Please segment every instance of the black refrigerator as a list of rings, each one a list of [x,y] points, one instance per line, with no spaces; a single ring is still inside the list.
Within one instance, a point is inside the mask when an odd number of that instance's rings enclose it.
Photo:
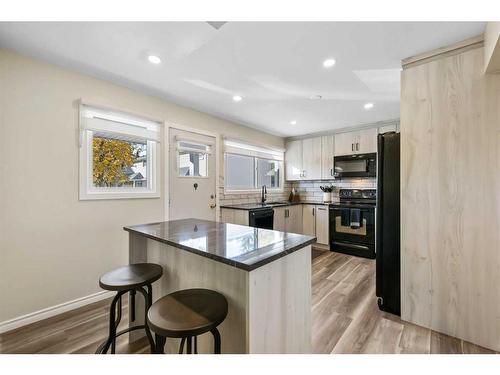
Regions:
[[[393,314],[400,315],[400,134],[393,132],[378,134],[377,173],[376,242],[376,294],[378,298],[379,309]]]

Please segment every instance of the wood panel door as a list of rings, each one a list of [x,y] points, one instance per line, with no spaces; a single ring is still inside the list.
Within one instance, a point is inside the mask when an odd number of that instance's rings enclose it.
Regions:
[[[334,167],[333,163],[334,153],[334,145],[335,135],[325,136],[321,137],[321,179],[334,179]]]
[[[307,205],[302,205],[303,210],[302,211],[302,222],[303,224],[302,229],[302,233],[306,235],[315,236],[316,234],[316,225],[315,212],[316,206],[314,205],[309,205],[305,204]]]
[[[321,137],[315,137],[302,140],[302,168],[303,170],[302,179],[307,180],[314,180],[321,179],[321,174],[322,170],[321,163],[322,158],[321,151],[322,141]]]
[[[475,48],[405,69],[402,74],[401,113],[401,297],[402,319],[494,350],[500,350],[500,216],[500,75],[484,75],[483,48]]]
[[[303,156],[302,147],[302,140],[297,140],[288,142],[286,146],[285,159],[285,176],[287,181],[293,181],[300,180],[303,173],[303,167],[302,160]]]

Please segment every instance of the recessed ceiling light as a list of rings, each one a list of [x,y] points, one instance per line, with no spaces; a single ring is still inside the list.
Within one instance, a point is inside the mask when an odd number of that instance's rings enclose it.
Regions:
[[[161,59],[157,56],[153,55],[149,55],[148,57],[148,61],[154,64],[159,64],[161,63]]]
[[[244,98],[240,97],[242,96],[237,95],[233,96],[233,101],[238,102],[239,102]]]
[[[367,110],[371,109],[375,106],[374,105],[373,103],[368,103],[364,104],[364,109]]]
[[[296,125],[297,123],[297,121],[295,120],[293,120],[289,123],[292,125]]]
[[[311,98],[309,99],[314,100],[320,100],[322,99],[322,95],[313,95],[309,97]]]
[[[330,68],[334,66],[336,62],[335,59],[327,59],[323,62],[323,66],[326,68]]]

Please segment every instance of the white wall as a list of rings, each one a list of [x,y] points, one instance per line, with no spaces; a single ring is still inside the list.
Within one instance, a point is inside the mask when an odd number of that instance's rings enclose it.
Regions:
[[[164,215],[163,194],[161,199],[78,201],[78,108],[76,101],[80,98],[174,123],[284,148],[283,139],[186,108],[112,84],[18,55],[10,51],[0,49],[0,302],[0,322],[98,292],[98,278],[103,273],[128,262],[128,238],[122,226],[162,220]],[[162,176],[162,192],[165,185],[165,176]]]

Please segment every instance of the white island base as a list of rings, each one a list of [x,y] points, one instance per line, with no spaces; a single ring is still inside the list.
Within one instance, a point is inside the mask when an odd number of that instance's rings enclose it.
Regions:
[[[221,293],[227,298],[229,306],[227,318],[219,327],[221,335],[222,353],[311,353],[311,246],[309,245],[268,263],[253,270],[247,271],[149,238],[130,232],[130,263],[150,262],[162,265],[164,272],[162,278],[153,284],[153,299],[155,300],[177,290],[191,288],[203,288],[212,289]],[[213,338],[210,332],[198,337],[198,353],[213,353]],[[139,294],[136,299],[136,321],[130,325],[141,324],[144,315],[142,298]],[[165,353],[177,353],[179,349],[180,339],[167,338]],[[132,341],[143,335],[142,331],[133,331],[129,336]]]

